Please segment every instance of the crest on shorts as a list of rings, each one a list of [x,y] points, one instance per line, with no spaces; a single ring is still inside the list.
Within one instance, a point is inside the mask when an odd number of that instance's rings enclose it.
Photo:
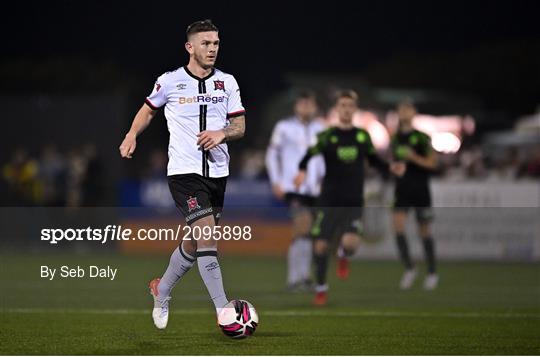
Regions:
[[[225,85],[224,81],[216,80],[214,82],[214,90],[221,90],[225,91]]]
[[[199,205],[196,197],[191,197],[185,202],[187,202],[188,212],[190,212],[193,210],[202,208]]]

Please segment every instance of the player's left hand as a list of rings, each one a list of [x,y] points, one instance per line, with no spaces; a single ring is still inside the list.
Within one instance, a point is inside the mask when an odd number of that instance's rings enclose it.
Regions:
[[[390,171],[395,175],[399,177],[401,177],[405,174],[406,168],[406,164],[403,162],[394,162],[390,164]]]
[[[225,138],[225,133],[221,130],[211,131],[213,130],[206,130],[197,134],[198,139],[196,144],[205,150],[209,150],[215,147],[223,142]]]

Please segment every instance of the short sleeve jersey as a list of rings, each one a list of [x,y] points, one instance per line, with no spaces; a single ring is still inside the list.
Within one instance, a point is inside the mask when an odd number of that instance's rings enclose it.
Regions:
[[[325,129],[324,124],[320,121],[316,119],[306,123],[302,122],[298,117],[291,117],[280,121],[275,126],[271,139],[266,160],[268,173],[272,184],[279,184],[284,191],[288,193],[296,193],[311,196],[318,196],[320,191],[320,183],[321,179],[324,175],[324,162],[322,157],[314,158],[309,162],[306,179],[303,185],[297,190],[294,184],[294,179],[298,171],[298,165],[308,148],[316,143],[317,139],[317,134]]]
[[[244,115],[245,111],[241,101],[239,86],[233,76],[216,69],[204,78],[200,78],[190,72],[187,67],[182,67],[174,71],[165,73],[158,78],[152,92],[146,99],[146,104],[155,110],[164,107],[164,111],[170,136],[168,148],[168,155],[169,159],[167,171],[168,176],[183,174],[194,173],[202,176],[215,178],[228,176],[230,159],[226,142],[210,150],[202,150],[197,144],[197,134],[205,130],[219,130],[224,128],[228,125],[231,118]]]
[[[305,169],[310,158],[321,153],[325,161],[326,171],[322,186],[319,204],[330,206],[363,206],[364,175],[364,163],[366,159],[372,165],[383,171],[387,170],[387,164],[378,158],[370,136],[366,130],[355,128],[345,130],[336,127],[332,127],[318,134],[317,139],[317,144],[309,149],[299,165],[299,169]]]
[[[406,133],[398,132],[392,139],[391,146],[394,160],[399,161],[404,161],[407,149],[412,149],[418,156],[427,157],[432,150],[430,137],[426,134],[417,130],[413,130]],[[407,169],[404,176],[397,178],[397,185],[407,187],[423,186],[427,187],[429,178],[431,171],[411,162],[407,162]]]

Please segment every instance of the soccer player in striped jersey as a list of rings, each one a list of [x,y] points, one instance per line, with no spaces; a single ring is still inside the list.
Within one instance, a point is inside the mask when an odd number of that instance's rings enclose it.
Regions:
[[[234,77],[214,67],[220,46],[217,27],[209,20],[195,22],[187,28],[185,48],[189,54],[189,64],[164,74],[158,78],[152,91],[134,118],[131,128],[120,146],[121,157],[131,158],[136,148],[136,138],[149,124],[159,109],[163,106],[170,136],[168,151],[169,159],[167,173],[171,193],[176,205],[183,214],[188,225],[202,229],[207,226],[213,229],[220,219],[229,168],[229,156],[226,142],[241,138],[245,131],[245,111],[242,105],[239,87]],[[154,300],[153,318],[156,328],[164,329],[168,323],[170,293],[175,284],[197,263],[200,274],[218,313],[228,301],[225,294],[220,266],[217,257],[217,240],[184,240],[173,252],[164,275],[150,282],[150,290]]]

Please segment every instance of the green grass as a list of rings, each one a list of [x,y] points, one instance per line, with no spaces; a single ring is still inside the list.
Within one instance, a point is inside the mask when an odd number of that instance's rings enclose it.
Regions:
[[[0,354],[68,354],[147,355],[190,354],[255,355],[291,354],[295,355],[360,354],[540,354],[540,264],[445,263],[440,266],[441,283],[438,291],[426,292],[420,288],[421,280],[412,291],[401,291],[396,287],[402,270],[396,262],[353,262],[350,280],[344,282],[334,279],[333,264],[329,275],[331,288],[329,306],[322,308],[311,308],[311,294],[289,294],[284,292],[285,260],[274,258],[246,258],[224,257],[221,261],[228,298],[246,298],[256,306],[261,320],[254,337],[244,340],[231,340],[222,335],[216,326],[213,308],[195,267],[175,289],[171,306],[172,310],[168,328],[164,331],[155,330],[150,317],[151,300],[146,287],[147,281],[161,274],[169,257],[98,255],[0,255]],[[118,268],[116,281],[92,279],[58,279],[47,281],[39,277],[39,266],[47,264],[58,267],[62,265],[110,265]]]

